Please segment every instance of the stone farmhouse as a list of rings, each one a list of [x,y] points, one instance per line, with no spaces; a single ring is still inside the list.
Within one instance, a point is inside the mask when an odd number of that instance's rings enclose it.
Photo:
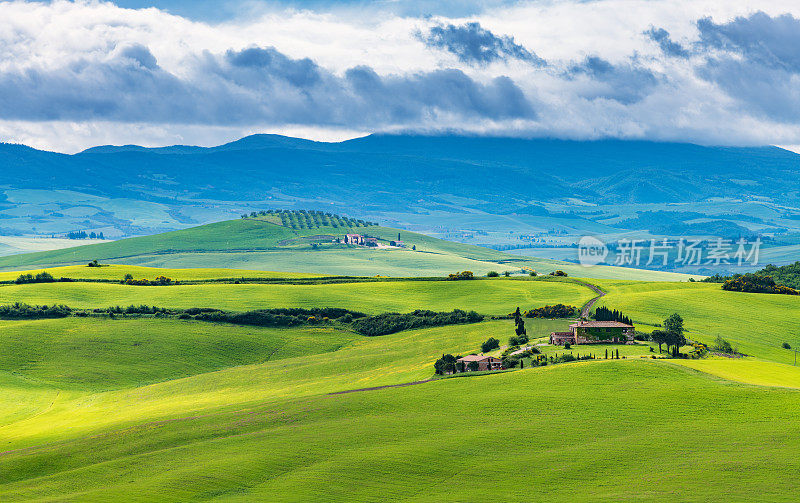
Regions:
[[[634,326],[615,321],[580,321],[570,325],[570,332],[553,332],[550,336],[550,344],[557,345],[563,345],[567,343],[571,345],[586,344],[622,344],[633,343],[635,331]]]
[[[465,371],[470,371],[469,366],[470,362],[477,362],[477,371],[498,370],[502,368],[502,360],[493,356],[475,355],[469,355],[464,357],[458,358],[457,362],[464,364]]]

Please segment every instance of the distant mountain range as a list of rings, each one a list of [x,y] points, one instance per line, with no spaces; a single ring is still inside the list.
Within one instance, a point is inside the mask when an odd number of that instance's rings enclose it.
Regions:
[[[761,196],[797,203],[800,156],[777,147],[734,148],[634,141],[577,141],[449,136],[436,137],[375,135],[337,143],[324,143],[273,135],[254,135],[217,147],[174,146],[157,148],[134,146],[99,146],[71,155],[40,151],[20,145],[0,144],[0,184],[11,188],[64,189],[106,196],[126,196],[152,200],[182,198],[234,200],[254,200],[275,189],[292,196],[349,200],[356,195],[361,204],[385,209],[423,197],[435,201],[440,193],[477,198],[497,204],[522,204],[531,200],[558,200],[572,197],[599,203],[691,202],[713,197]]]
[[[586,141],[449,136],[377,135],[336,143],[325,143],[273,135],[253,135],[218,147],[172,146],[152,149],[138,146],[100,146],[72,155],[41,151],[20,145],[0,144],[0,182],[6,199],[0,204],[0,234],[58,235],[72,230],[101,231],[112,237],[149,234],[230,218],[248,210],[286,207],[322,209],[419,229],[443,227],[442,233],[488,231],[509,224],[511,233],[539,231],[614,233],[615,222],[642,223],[635,209],[651,210],[654,205],[683,204],[682,211],[697,212],[696,206],[727,200],[724,220],[732,222],[731,204],[750,203],[769,206],[769,212],[751,212],[747,220],[780,229],[800,213],[800,155],[777,147],[711,147],[689,144],[610,140]],[[679,219],[665,227],[662,217],[658,229],[680,229],[685,222]],[[727,225],[714,224],[717,229],[745,229],[740,221]],[[578,210],[572,221],[558,221],[559,214]],[[702,220],[684,224],[695,232],[703,228]],[[714,219],[707,208],[699,212]]]

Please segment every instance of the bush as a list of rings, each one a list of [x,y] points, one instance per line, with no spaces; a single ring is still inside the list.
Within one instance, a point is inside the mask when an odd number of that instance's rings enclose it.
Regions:
[[[448,278],[451,280],[469,280],[474,279],[474,275],[472,271],[464,271],[453,274],[449,274]]]
[[[315,308],[311,309],[293,308],[281,308],[249,311],[240,313],[233,313],[207,308],[191,308],[184,311],[185,314],[194,315],[194,319],[212,322],[222,322],[243,325],[273,327],[284,327],[314,324],[318,324],[326,318],[344,319],[349,314],[351,319],[355,318],[359,319],[364,318],[365,314],[338,308]]]
[[[44,283],[55,282],[55,278],[48,272],[44,271],[35,275],[35,276],[29,273],[25,274],[21,274],[15,281],[16,285],[17,284]]]
[[[368,336],[376,336],[389,334],[415,328],[441,326],[457,324],[474,323],[483,321],[484,317],[473,311],[468,312],[457,309],[451,312],[437,312],[426,310],[417,310],[409,314],[391,313],[386,313],[374,316],[367,316],[353,322],[353,329],[360,334]]]
[[[9,319],[13,320],[22,319],[37,319],[60,318],[69,316],[72,312],[71,308],[63,305],[44,306],[26,304],[17,302],[13,304],[0,306],[0,319]]]
[[[782,345],[783,348],[786,349],[791,349],[791,345],[789,343],[785,342],[783,342]]]
[[[570,343],[566,342],[564,345],[564,349],[570,349],[571,347]]]
[[[725,281],[721,287],[725,290],[730,291],[754,293],[786,294],[789,295],[800,295],[800,292],[792,288],[781,285],[777,285],[772,277],[753,274],[746,274],[744,275],[737,275],[732,278]]]
[[[504,271],[503,275],[506,277],[510,277],[511,273],[510,271]]]
[[[538,276],[538,273],[536,271],[532,270],[529,272],[529,276],[534,277]]]
[[[457,358],[451,354],[444,354],[441,358],[437,360],[434,364],[435,373],[441,375],[445,373],[452,373],[456,371]]]
[[[553,276],[566,277],[569,275],[565,272],[561,270],[557,270],[552,272],[549,275]]]
[[[529,339],[528,336],[523,334],[518,336],[513,336],[509,338],[509,346],[520,346],[520,345],[528,343]]]
[[[180,284],[179,281],[174,281],[170,278],[163,276],[159,276],[152,280],[143,279],[137,280],[133,279],[132,275],[126,274],[125,278],[123,279],[122,283],[126,285],[139,286],[163,286],[176,285]]]
[[[487,273],[487,277],[499,277],[499,273],[496,271],[490,271]]]
[[[499,348],[501,342],[495,338],[491,337],[481,344],[481,349],[484,354],[495,349]]]
[[[557,304],[553,306],[546,306],[525,311],[524,316],[528,318],[568,318],[576,315],[578,311],[577,307],[561,304]]]
[[[728,354],[734,354],[735,351],[730,342],[726,340],[720,336],[717,336],[715,340],[714,346],[712,346],[716,351]]]

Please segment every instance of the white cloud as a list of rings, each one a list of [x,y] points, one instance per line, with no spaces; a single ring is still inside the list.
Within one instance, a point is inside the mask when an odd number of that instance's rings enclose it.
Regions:
[[[710,57],[726,49],[708,46],[687,58],[668,57],[645,32],[654,27],[667,30],[672,40],[691,48],[701,39],[696,20],[709,16],[718,26],[762,10],[771,18],[788,12],[800,19],[800,6],[796,1],[774,0],[767,5],[749,0],[601,0],[597,1],[553,0],[515,4],[496,1],[484,12],[461,18],[407,16],[414,9],[335,8],[323,11],[251,9],[245,15],[217,24],[198,22],[155,9],[129,10],[102,1],[0,2],[0,97],[0,139],[72,151],[99,143],[220,143],[250,132],[302,132],[306,136],[332,140],[374,131],[458,129],[473,132],[591,138],[608,136],[717,143],[800,143],[800,117],[778,113],[752,95],[776,89],[776,100],[790,102],[799,91],[797,74],[756,82],[747,88],[730,81],[735,72],[700,72]],[[472,65],[443,50],[426,46],[416,34],[437,25],[461,26],[473,21],[499,38],[506,37],[547,61],[546,68],[513,58]],[[294,66],[307,57],[321,80],[314,86],[304,85],[274,66],[259,71],[232,71],[225,58],[246,49],[272,47]],[[362,76],[372,75],[372,84],[357,85],[352,68],[359,67]],[[586,61],[605,61],[610,66],[602,72]]]

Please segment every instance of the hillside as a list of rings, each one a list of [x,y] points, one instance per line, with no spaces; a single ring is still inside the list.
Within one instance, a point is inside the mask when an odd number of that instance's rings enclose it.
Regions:
[[[283,328],[241,326],[145,315],[92,316],[31,320],[0,320],[0,490],[4,501],[163,499],[230,501],[468,501],[502,497],[509,501],[529,501],[532,487],[550,501],[572,501],[590,484],[597,500],[693,501],[780,500],[793,489],[787,470],[799,470],[796,411],[800,374],[781,342],[800,343],[789,335],[800,304],[798,297],[730,293],[706,283],[650,283],[608,280],[597,282],[608,293],[601,302],[622,309],[645,332],[674,310],[684,314],[688,337],[708,344],[721,332],[753,357],[654,361],[654,343],[617,346],[623,357],[519,369],[493,374],[431,380],[434,360],[444,353],[469,354],[490,336],[505,342],[514,329],[512,319],[490,319],[474,324],[415,329],[377,337],[363,337],[334,322]],[[312,285],[216,284],[141,287],[89,282],[0,286],[1,301],[60,302],[83,308],[146,303],[167,307],[203,306],[238,310],[323,305],[354,307],[369,313],[416,309],[475,309],[488,315],[558,303],[581,304],[596,292],[569,279],[500,278],[474,281],[409,281]],[[541,343],[571,320],[525,319],[529,337]],[[545,345],[540,348],[547,355],[569,352],[603,354],[604,346],[566,348]],[[94,274],[121,273],[126,267],[82,268]],[[715,475],[698,483],[687,469]],[[210,272],[186,270],[186,277],[209,277]]]
[[[309,208],[348,214],[402,228],[476,244],[519,245],[523,236],[579,236],[586,233],[615,236],[634,230],[651,234],[730,236],[752,233],[800,233],[800,200],[792,182],[800,175],[800,155],[774,147],[735,148],[635,141],[578,141],[452,136],[375,135],[337,143],[324,143],[272,135],[255,135],[216,147],[171,146],[158,148],[101,146],[72,155],[40,151],[23,146],[0,144],[0,186],[0,234],[10,236],[60,237],[71,231],[96,231],[113,238],[159,233],[234,218],[244,211],[268,208]],[[689,211],[716,222],[715,226],[698,223],[686,216]],[[657,223],[637,216],[655,210],[665,212]],[[525,212],[533,203],[542,210],[536,214]]]
[[[274,216],[243,218],[160,234],[50,251],[0,257],[0,270],[20,270],[82,264],[95,260],[105,263],[124,264],[163,268],[220,268],[361,276],[442,276],[462,270],[470,270],[479,275],[492,271],[521,273],[531,268],[544,275],[559,268],[577,276],[636,279],[667,280],[689,279],[685,275],[612,267],[583,268],[571,263],[515,256],[486,248],[447,241],[416,233],[378,226],[347,227],[326,225],[298,228],[282,225]],[[400,235],[406,247],[373,249],[333,242],[337,238],[343,239],[345,233],[358,233],[376,237],[383,247]]]

